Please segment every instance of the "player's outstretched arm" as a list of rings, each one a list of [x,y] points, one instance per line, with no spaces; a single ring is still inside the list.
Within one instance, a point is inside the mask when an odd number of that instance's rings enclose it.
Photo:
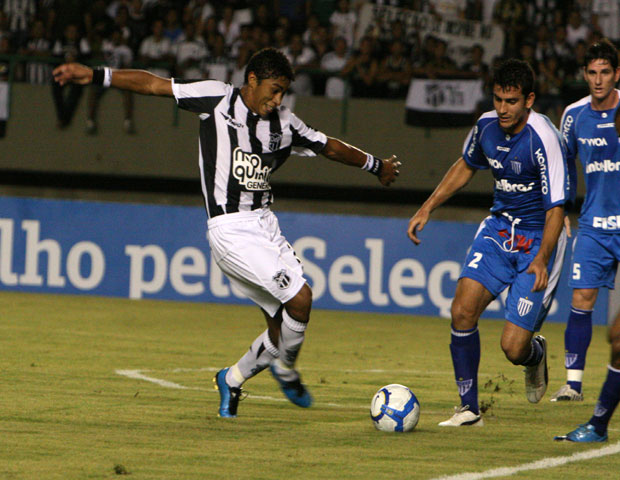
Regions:
[[[327,137],[327,142],[321,154],[330,159],[347,165],[356,166],[364,169],[376,175],[383,186],[388,186],[395,181],[400,172],[399,169],[402,164],[397,160],[395,154],[387,159],[380,159],[364,152],[361,150],[338,139],[331,137]]]
[[[87,66],[76,63],[68,63],[58,66],[53,72],[54,80],[62,85],[69,83],[74,83],[84,85],[92,83],[107,86],[112,86],[121,89],[147,95],[172,96],[172,83],[170,79],[163,78],[143,70],[137,70],[123,69],[113,70],[107,67],[98,69],[93,69]],[[102,83],[105,81],[109,83]]]
[[[545,223],[541,245],[537,254],[528,267],[527,273],[535,274],[536,278],[531,292],[544,290],[547,286],[548,282],[548,274],[547,267],[553,251],[555,248],[559,237],[564,225],[564,206],[560,205],[547,210]]]
[[[429,220],[432,212],[462,188],[467,185],[476,172],[476,170],[468,165],[461,156],[450,168],[434,191],[410,220],[407,231],[407,235],[414,244],[419,245],[421,242],[417,234],[422,231]]]

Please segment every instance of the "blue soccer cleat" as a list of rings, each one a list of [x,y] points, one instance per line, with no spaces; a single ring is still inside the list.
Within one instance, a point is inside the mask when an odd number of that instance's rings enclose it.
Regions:
[[[229,368],[224,368],[218,372],[213,379],[215,389],[219,391],[220,399],[219,416],[226,418],[233,418],[237,417],[237,410],[242,388],[235,387],[231,387],[225,382],[226,374]]]
[[[608,440],[607,434],[599,435],[595,430],[594,426],[588,423],[577,426],[578,428],[572,431],[567,434],[562,436],[558,436],[554,437],[554,440],[559,441],[566,441],[587,443],[594,442],[604,442]]]
[[[313,400],[306,387],[301,382],[300,377],[293,381],[286,381],[280,378],[273,365],[271,365],[270,370],[273,376],[278,382],[283,393],[293,404],[303,408],[307,408],[311,406],[313,402]]]

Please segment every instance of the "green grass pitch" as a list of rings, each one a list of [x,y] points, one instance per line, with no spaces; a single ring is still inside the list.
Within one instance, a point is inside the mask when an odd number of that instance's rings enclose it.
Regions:
[[[265,325],[258,308],[205,304],[8,293],[0,296],[0,479],[112,479],[124,475],[131,479],[428,479],[520,465],[581,452],[594,452],[605,446],[556,443],[551,440],[555,434],[563,434],[590,417],[604,377],[609,354],[605,328],[595,326],[585,379],[585,402],[576,404],[552,404],[548,398],[563,382],[563,324],[546,324],[542,331],[549,341],[550,388],[543,401],[533,406],[525,399],[522,368],[510,365],[498,346],[503,321],[481,320],[482,357],[480,371],[481,399],[486,409],[484,428],[443,429],[436,424],[448,418],[458,401],[449,352],[449,320],[401,315],[363,314],[315,310],[298,366],[317,403],[311,409],[301,409],[285,401],[268,371],[246,383],[249,396],[240,403],[238,419],[217,418],[218,396],[211,385],[214,371],[235,362]],[[412,388],[422,405],[419,426],[411,434],[386,434],[375,430],[369,417],[369,402],[378,388],[389,383],[402,383]],[[589,458],[559,466],[515,473],[509,478],[548,479],[620,478],[620,454]],[[617,413],[610,426],[610,447],[620,441],[620,421]],[[163,384],[118,374],[118,370],[131,370]]]

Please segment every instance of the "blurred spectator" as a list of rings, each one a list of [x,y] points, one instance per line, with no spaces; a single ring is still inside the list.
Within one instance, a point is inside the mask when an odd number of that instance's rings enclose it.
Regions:
[[[348,58],[348,46],[345,37],[337,37],[334,41],[334,47],[333,51],[327,53],[320,59],[320,68],[332,75],[326,80],[325,87],[325,95],[327,98],[340,99],[344,98],[346,91],[346,84],[344,80],[340,78],[340,74],[347,62]]]
[[[483,80],[483,84],[486,84],[489,80],[490,73],[488,65],[483,61],[484,53],[483,47],[479,44],[472,45],[470,52],[470,59],[464,64],[463,69],[466,72],[470,73]]]
[[[494,21],[500,25],[504,31],[505,35],[503,54],[508,57],[515,56],[519,49],[520,41],[527,27],[526,18],[526,8],[523,0],[500,0],[495,4],[494,17]]]
[[[536,111],[548,115],[557,125],[559,123],[565,102],[562,95],[564,73],[562,69],[558,58],[554,56],[548,56],[545,60],[539,63],[539,69],[536,79],[537,84]]]
[[[202,38],[196,36],[194,23],[185,24],[184,34],[182,38],[179,42],[172,46],[172,50],[176,61],[176,76],[185,79],[199,79],[203,77],[201,66],[202,62],[207,55],[207,49]]]
[[[295,93],[302,95],[311,95],[313,90],[312,85],[312,79],[306,70],[311,67],[317,56],[311,48],[303,44],[301,34],[296,33],[291,36],[290,43],[282,51],[288,59],[293,67],[295,72],[295,79],[290,86],[290,90]]]
[[[412,66],[409,60],[405,55],[405,48],[401,40],[394,40],[390,47],[390,54],[385,58],[381,62],[378,69],[377,78],[383,88],[384,96],[391,98],[403,98],[406,96],[412,75]]]
[[[252,34],[252,24],[243,24],[240,28],[240,33],[230,49],[228,51],[231,57],[237,57],[239,49],[242,45],[253,43]],[[211,45],[210,50],[215,46]]]
[[[534,56],[539,63],[549,56],[554,56],[555,54],[551,37],[551,33],[548,28],[546,24],[543,24],[538,26],[536,30],[536,36],[535,49]]]
[[[585,57],[587,49],[587,44],[583,41],[578,41],[574,49],[574,56],[569,59],[564,65],[565,75],[563,89],[563,96],[565,104],[569,104],[589,94],[589,89],[583,74],[583,69],[585,62]]]
[[[466,0],[428,0],[431,12],[433,14],[442,19],[454,19],[456,18],[465,19]]]
[[[453,59],[447,54],[447,42],[442,39],[435,38],[433,43],[434,49],[430,58],[423,66],[422,69],[425,75],[430,78],[445,77],[455,76],[461,73]]]
[[[204,61],[203,68],[205,78],[219,80],[223,82],[229,82],[232,68],[233,68],[233,61],[227,54],[225,41],[223,35],[218,34],[215,43]]]
[[[573,50],[571,46],[566,42],[566,29],[563,27],[557,27],[554,32],[554,36],[552,41],[552,45],[554,53],[559,58],[560,62],[564,64],[572,58],[573,54]]]
[[[234,10],[231,5],[227,5],[223,8],[221,20],[218,23],[218,32],[224,36],[227,47],[231,48],[235,41],[240,34],[240,23],[234,19]]]
[[[276,25],[274,13],[268,7],[266,3],[261,2],[256,8],[254,12],[254,24],[261,27],[265,30],[269,32],[274,30]]]
[[[337,0],[312,0],[310,3],[309,14],[313,14],[317,16],[320,24],[324,25],[328,25],[331,14],[336,10]]]
[[[203,32],[202,31],[204,24],[209,17],[215,16],[216,12],[215,8],[210,0],[190,0],[186,7],[191,13],[192,18],[198,21],[197,27],[199,32]]]
[[[217,17],[213,16],[207,18],[203,24],[202,37],[205,42],[207,49],[211,49],[216,41],[216,36],[220,34],[218,30],[218,22]]]
[[[581,14],[576,10],[574,10],[569,13],[568,23],[566,27],[566,40],[568,44],[573,48],[579,40],[587,40],[590,33],[589,27],[582,22]]]
[[[346,39],[348,47],[351,48],[353,45],[355,37],[355,31],[357,20],[357,16],[355,12],[351,11],[349,3],[349,0],[338,0],[337,4],[337,8],[330,17],[330,23],[332,30],[332,37],[342,36]]]
[[[125,43],[133,50],[133,41],[134,43],[133,33],[129,23],[130,19],[129,14],[129,9],[124,5],[120,5],[116,11],[113,28],[120,30],[123,37]]]
[[[311,1],[309,0],[273,0],[274,10],[276,17],[281,18],[283,17],[289,20],[291,32],[302,33],[305,28],[307,15],[310,13]]]
[[[48,25],[46,29],[51,32],[52,38],[60,38],[65,34],[66,26],[73,25],[80,30],[86,19],[86,15],[88,10],[86,1],[80,0],[53,0],[53,6],[47,10],[48,16]]]
[[[88,41],[84,38],[80,37],[77,25],[73,24],[68,24],[65,28],[63,36],[55,42],[52,51],[53,55],[65,62],[78,62],[83,63],[90,54],[90,47]],[[56,82],[52,82],[52,92],[58,121],[57,126],[60,128],[65,128],[70,124],[83,92],[83,86],[71,83],[63,86]]]
[[[128,46],[125,38],[121,29],[116,28],[112,31],[111,38],[104,40],[103,52],[106,65],[112,68],[117,69],[126,68],[130,67],[133,61],[133,55],[132,51]],[[101,99],[104,94],[108,89],[98,85],[91,85],[89,93],[88,117],[86,124],[86,132],[89,134],[96,134],[98,129],[97,122],[97,115]],[[135,133],[133,118],[133,96],[132,92],[123,90],[118,92],[122,95],[124,111],[124,115],[123,130],[129,134]]]
[[[620,2],[607,0],[592,0],[591,10],[595,17],[596,15],[596,23],[600,29],[602,34],[613,42],[620,40]]]
[[[311,45],[311,40],[313,36],[317,35],[318,31],[321,27],[321,25],[317,16],[312,14],[308,17],[308,21],[306,27],[302,35],[302,39],[305,45]]]
[[[319,26],[313,33],[310,39],[309,45],[315,53],[317,58],[316,65],[320,64],[320,59],[331,50],[331,37],[328,28],[324,26]]]
[[[37,20],[33,23],[31,34],[24,47],[20,52],[23,55],[35,57],[50,57],[52,52],[51,47],[51,43],[45,36],[45,27],[43,21]],[[51,72],[52,68],[48,63],[40,62],[30,61],[26,63],[26,81],[31,84],[37,84],[41,85],[50,83],[51,79]]]
[[[359,97],[370,97],[378,95],[377,89],[376,78],[378,67],[377,61],[373,55],[373,51],[374,47],[372,38],[366,36],[361,39],[359,48],[349,59],[342,71],[342,75],[348,78],[351,88],[352,96]]]
[[[25,41],[29,34],[31,25],[36,13],[36,9],[35,0],[4,0],[3,10],[8,19],[8,26],[17,47],[20,47]]]
[[[108,14],[106,10],[107,6],[105,0],[94,0],[85,14],[84,19],[85,32],[88,40],[93,48],[93,43],[102,42],[104,37],[106,37],[112,29],[114,23],[112,19]],[[102,37],[100,41],[94,37]]]
[[[538,73],[538,63],[535,57],[535,42],[527,38],[521,45],[519,50],[519,54],[518,58],[530,64],[535,73]]]
[[[561,10],[561,6],[562,0],[528,0],[524,3],[528,4],[526,8],[527,11],[526,16],[528,25],[544,26],[552,26],[554,21],[555,12]]]
[[[162,63],[171,61],[172,52],[171,51],[171,43],[169,39],[163,35],[163,30],[164,26],[162,20],[156,19],[152,25],[152,35],[143,40],[139,48],[139,59],[145,69],[157,75],[167,78],[171,77],[170,69],[161,67]]]
[[[149,32],[148,24],[142,0],[130,0],[128,5],[129,25],[133,36],[132,43],[132,47],[135,51],[139,46],[142,40],[147,36]]]
[[[180,40],[183,34],[183,29],[179,21],[179,16],[177,10],[174,8],[169,8],[165,14],[163,35],[170,40],[172,46],[173,45]]]

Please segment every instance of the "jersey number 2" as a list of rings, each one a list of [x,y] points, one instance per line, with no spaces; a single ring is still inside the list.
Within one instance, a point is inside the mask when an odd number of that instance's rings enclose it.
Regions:
[[[470,267],[476,269],[478,268],[478,262],[482,259],[483,255],[483,254],[478,252],[474,252],[473,256],[475,257],[469,262],[468,267]]]

